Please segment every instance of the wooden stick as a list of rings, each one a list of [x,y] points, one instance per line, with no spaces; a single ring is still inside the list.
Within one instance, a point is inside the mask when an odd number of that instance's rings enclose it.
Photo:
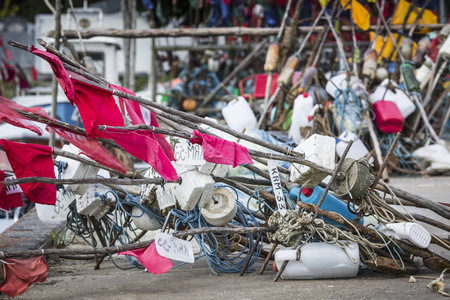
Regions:
[[[112,241],[111,240],[110,245],[114,245],[115,243],[122,233],[124,227],[128,225],[129,221],[130,223],[131,217],[129,216],[127,216],[127,218],[123,226],[123,227],[121,227],[114,237]],[[98,262],[96,259],[96,265],[94,266],[94,270],[95,270],[99,269],[100,265],[104,259],[106,257],[107,253],[104,253],[98,260]]]
[[[418,221],[430,224],[431,225],[446,231],[449,232],[450,232],[450,226],[447,224],[445,224],[435,220],[419,214],[413,214],[412,212],[411,216]]]
[[[259,272],[259,275],[262,275],[269,261],[272,257],[273,253],[275,250],[277,246],[277,244],[273,244],[273,245],[263,264]]]
[[[90,248],[68,249],[64,249],[52,248],[46,249],[28,250],[6,251],[0,251],[0,258],[25,257],[32,257],[44,255],[57,254],[65,255],[68,254],[72,255],[75,254],[112,254],[124,251],[130,250],[134,250],[144,248],[148,246],[155,241],[153,239],[151,240],[137,243],[114,246],[99,248]]]
[[[222,28],[184,28],[162,29],[147,29],[143,30],[131,29],[126,30],[114,29],[93,29],[80,31],[82,37],[86,39],[99,36],[131,38],[170,37],[190,36],[193,37],[226,36],[276,36],[279,32],[280,27],[268,28],[257,28],[235,27],[226,27]],[[426,27],[432,30],[438,30],[444,27],[447,24],[418,24],[415,30],[420,30]],[[63,30],[64,34],[68,39],[77,38],[76,30]],[[306,33],[311,30],[311,26],[303,26],[298,27],[299,33]],[[402,30],[402,25],[391,25],[390,29],[394,31]],[[343,25],[340,30],[346,32],[351,32],[351,26],[347,25]],[[54,37],[56,31],[52,30],[45,33],[45,36],[50,37]],[[316,26],[313,32],[319,32],[324,30],[324,26]],[[372,31],[376,29],[376,25],[371,25],[368,30]],[[410,29],[413,25],[407,25],[404,29]],[[357,31],[362,31],[358,27]]]
[[[398,132],[392,144],[389,149],[387,154],[385,157],[385,158],[375,179],[371,186],[371,191],[373,192],[378,183],[389,160],[389,159],[393,152],[395,148],[397,143],[401,136],[401,134],[402,133]]]
[[[240,277],[241,275],[242,277],[247,269],[248,265],[251,260],[254,253],[255,252],[260,241],[261,236],[261,232],[259,232],[256,239],[253,244],[252,248],[248,254],[241,271],[240,273]]]
[[[127,185],[152,184],[162,184],[168,182],[161,178],[148,178],[132,179],[126,178],[122,179],[110,178],[78,178],[64,179],[60,179],[41,177],[25,177],[17,179],[5,181],[3,182],[5,186],[26,183],[42,183],[58,185],[65,184],[100,184],[104,183],[108,184]],[[177,179],[177,180],[169,182],[177,183],[181,183],[181,179]]]

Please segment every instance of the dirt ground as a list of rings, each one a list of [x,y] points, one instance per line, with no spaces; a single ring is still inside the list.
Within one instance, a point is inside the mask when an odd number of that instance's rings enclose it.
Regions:
[[[432,280],[417,278],[416,283],[408,283],[408,277],[398,277],[377,273],[369,269],[360,269],[358,277],[350,279],[328,280],[286,280],[272,281],[275,275],[270,264],[263,275],[258,275],[262,260],[250,267],[252,272],[244,275],[222,273],[218,277],[211,272],[204,258],[193,264],[185,264],[162,275],[154,275],[138,269],[120,270],[110,261],[104,261],[100,270],[93,270],[94,261],[63,260],[59,263],[49,260],[49,276],[47,281],[41,284],[33,284],[25,294],[14,299],[122,299],[241,299],[279,299],[283,298],[298,299],[443,299],[446,298],[429,290],[426,285]],[[399,188],[425,196],[434,201],[449,203],[450,185],[450,177],[434,177],[432,178],[392,178],[391,183]],[[439,272],[433,272],[422,266],[416,276],[439,276]],[[449,258],[450,252],[436,246],[432,250]],[[124,258],[117,259],[120,266],[130,267]],[[448,238],[449,232],[436,231],[441,238]],[[446,278],[448,292],[450,292],[450,274]],[[435,217],[435,214],[430,212],[428,216]]]

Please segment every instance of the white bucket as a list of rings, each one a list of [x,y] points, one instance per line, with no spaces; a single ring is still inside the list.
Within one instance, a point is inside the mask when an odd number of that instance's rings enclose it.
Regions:
[[[345,251],[336,244],[329,244],[324,242],[307,244],[302,247],[299,261],[296,260],[296,250],[284,249],[278,251],[275,255],[275,261],[279,271],[285,259],[289,261],[281,276],[282,279],[313,279],[342,278],[355,277],[358,273],[360,257],[359,256],[359,247],[357,243],[350,241],[348,246],[345,246]]]
[[[250,129],[256,128],[257,120],[252,110],[247,102],[243,97],[239,96],[238,99],[235,99],[228,103],[229,104],[222,109],[222,114],[229,127],[234,130],[240,132],[245,128]]]

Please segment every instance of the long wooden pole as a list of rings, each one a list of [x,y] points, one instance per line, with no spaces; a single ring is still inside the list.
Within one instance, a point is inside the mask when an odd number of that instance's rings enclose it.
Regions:
[[[175,37],[186,36],[197,37],[220,36],[276,36],[279,32],[280,27],[268,28],[258,28],[236,27],[227,27],[223,28],[184,28],[162,29],[144,29],[136,30],[130,29],[126,30],[114,29],[93,29],[80,31],[83,38],[90,38],[98,36],[118,37],[127,38],[138,38],[161,37]],[[425,27],[429,28],[431,30],[438,30],[444,27],[447,24],[418,24],[415,30],[420,30]],[[77,34],[75,30],[64,30],[64,35],[68,38],[78,38]],[[298,27],[299,33],[306,33],[310,31],[311,27],[309,26]],[[402,30],[402,25],[391,25],[390,29],[394,31]],[[347,25],[343,25],[340,30],[346,32],[351,32],[351,26]],[[55,31],[52,30],[44,34],[48,37],[55,37]],[[319,32],[324,30],[324,26],[316,26],[313,32]],[[369,31],[375,30],[377,26],[375,25],[370,25]],[[407,25],[404,29],[410,29],[413,25]]]

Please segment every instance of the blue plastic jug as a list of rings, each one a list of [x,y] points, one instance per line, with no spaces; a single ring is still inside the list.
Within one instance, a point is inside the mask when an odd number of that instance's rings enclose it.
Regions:
[[[325,210],[338,213],[350,221],[351,221],[358,216],[349,211],[345,202],[339,199],[328,193],[325,198],[320,208]],[[316,205],[319,201],[324,191],[324,189],[317,185],[314,189],[303,188],[302,192],[300,194],[300,200],[305,203],[310,203]],[[290,190],[290,196],[295,199],[297,199],[300,187],[295,187]],[[361,224],[365,223],[363,217],[359,222]],[[323,218],[327,221],[336,224],[336,223],[325,218]],[[354,207],[357,209],[357,206]]]

